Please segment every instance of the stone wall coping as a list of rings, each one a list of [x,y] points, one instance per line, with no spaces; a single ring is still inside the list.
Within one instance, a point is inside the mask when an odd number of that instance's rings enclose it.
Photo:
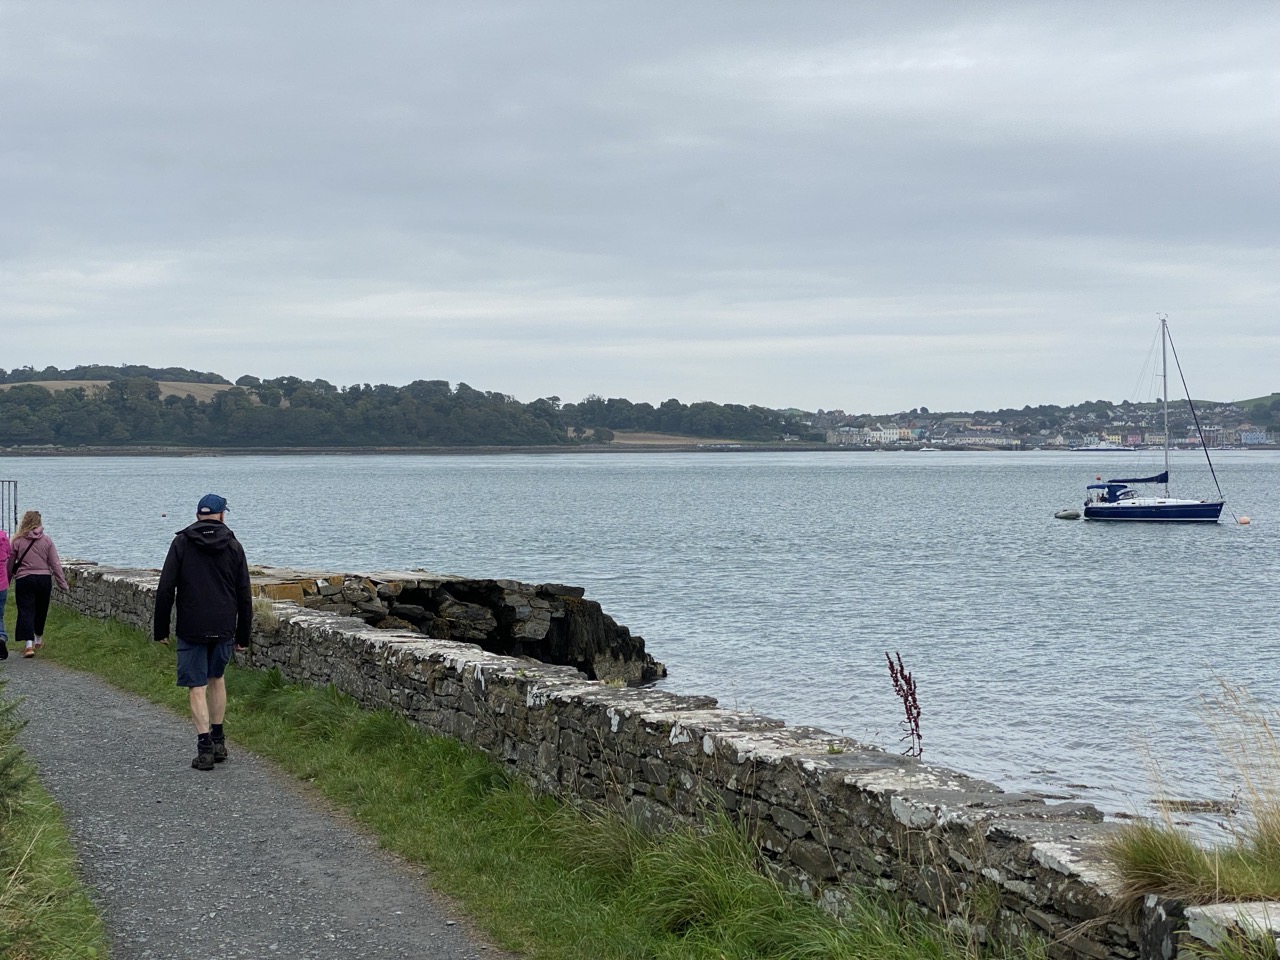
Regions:
[[[1235,934],[1251,937],[1269,937],[1276,941],[1277,950],[1280,954],[1280,903],[1255,901],[1189,906],[1185,909],[1189,934],[1212,946],[1216,946]]]
[[[506,590],[537,589],[563,586],[558,584],[519,581],[507,578],[479,577],[421,569],[403,570],[389,569],[366,571],[336,570],[332,568],[298,568],[256,564],[251,566],[251,579],[256,583],[285,583],[301,581],[325,582],[335,580],[366,579],[376,583],[429,583],[437,585],[462,582],[492,583]]]
[[[379,584],[400,583],[428,583],[439,586],[460,582],[492,583],[506,590],[520,590],[563,589],[563,585],[552,583],[534,583],[503,578],[487,578],[428,571],[424,569],[407,570],[339,571],[329,568],[310,569],[259,565],[251,565],[251,582],[257,585],[293,583],[303,581],[326,582],[332,580],[366,579]],[[156,585],[161,571],[157,568],[119,568],[79,559],[63,560],[63,566],[91,569],[110,580]]]

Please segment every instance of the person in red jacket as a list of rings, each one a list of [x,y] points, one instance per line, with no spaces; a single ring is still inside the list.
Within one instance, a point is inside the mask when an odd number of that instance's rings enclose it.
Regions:
[[[40,511],[28,510],[23,514],[11,545],[11,552],[6,562],[7,571],[14,588],[17,617],[15,632],[16,641],[24,644],[23,658],[32,658],[43,643],[43,636],[54,582],[64,592],[69,591],[56,546],[44,532]]]
[[[223,519],[228,509],[226,499],[216,494],[207,494],[198,502],[197,521],[177,533],[168,551],[157,589],[153,631],[154,641],[168,644],[171,614],[176,600],[177,684],[189,689],[189,704],[197,735],[197,755],[190,765],[205,772],[228,758],[223,727],[226,707],[225,669],[234,651],[248,649],[252,626],[252,595],[245,551]]]

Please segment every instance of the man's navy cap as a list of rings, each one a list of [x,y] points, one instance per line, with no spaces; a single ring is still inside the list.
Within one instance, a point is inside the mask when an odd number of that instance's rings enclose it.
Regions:
[[[217,514],[225,512],[228,508],[226,499],[216,494],[210,493],[202,497],[198,504],[197,511],[197,516]]]

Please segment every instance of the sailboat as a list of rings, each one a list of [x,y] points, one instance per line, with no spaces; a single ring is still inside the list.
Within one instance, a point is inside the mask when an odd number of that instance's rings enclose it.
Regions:
[[[1170,436],[1168,422],[1168,355],[1171,344],[1166,317],[1160,316],[1164,437],[1164,471],[1149,477],[1113,479],[1088,485],[1083,514],[1086,520],[1163,522],[1218,522],[1225,503],[1189,392],[1187,398],[1206,459],[1218,493],[1217,500],[1196,500],[1173,498],[1170,493],[1169,482]],[[1158,491],[1150,493],[1135,489],[1135,485],[1163,485],[1163,495]],[[1185,383],[1175,349],[1174,358],[1185,389]]]

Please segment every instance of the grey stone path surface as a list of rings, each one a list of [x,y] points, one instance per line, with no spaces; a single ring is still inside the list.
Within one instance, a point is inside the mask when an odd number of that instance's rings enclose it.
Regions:
[[[0,665],[8,698],[24,698],[21,712],[30,721],[20,740],[39,768],[41,781],[62,808],[87,882],[103,916],[114,960],[221,960],[280,957],[312,960],[418,958],[423,960],[510,957],[470,932],[445,900],[430,893],[423,874],[391,856],[266,761],[229,744],[232,758],[209,773],[191,769],[195,735],[189,721],[96,679],[43,661],[11,658]],[[235,717],[230,715],[226,728],[233,742]]]

